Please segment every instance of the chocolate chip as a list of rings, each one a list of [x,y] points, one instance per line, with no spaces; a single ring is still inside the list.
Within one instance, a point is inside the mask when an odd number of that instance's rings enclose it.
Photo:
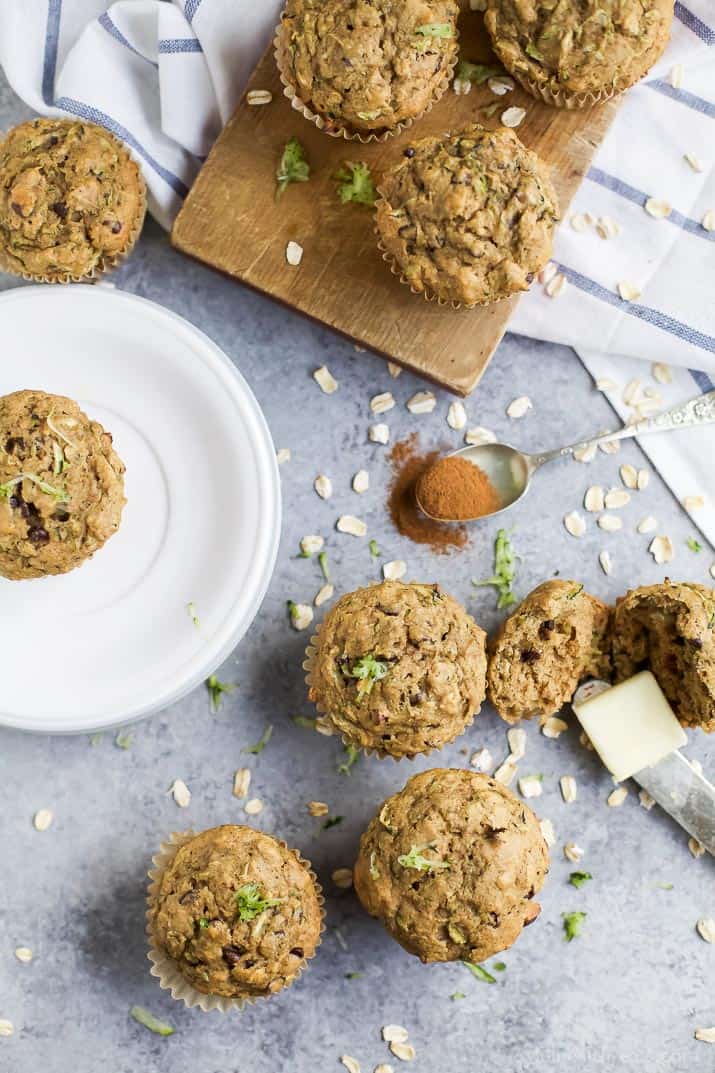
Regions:
[[[238,964],[242,955],[245,953],[245,949],[234,945],[227,945],[222,948],[222,955],[227,964],[232,968]]]
[[[54,511],[53,518],[57,521],[62,522],[66,522],[70,516],[68,512],[61,508],[59,508]]]
[[[532,283],[534,278],[534,273],[529,272],[531,273],[527,273],[526,278],[527,283]]]
[[[703,641],[699,638],[691,638],[687,640],[691,646],[697,650],[703,649]]]
[[[404,150],[404,156],[408,158],[414,157],[416,151],[413,147],[409,147]]]
[[[23,217],[23,213],[22,208],[18,203],[11,202],[11,208],[18,216]]]
[[[28,531],[28,539],[34,544],[39,545],[48,543],[50,538],[45,528],[41,526],[31,526]]]
[[[16,509],[22,502],[19,496],[11,495],[8,500],[9,505],[12,509]]]
[[[290,954],[294,956],[302,959],[304,956],[304,951],[302,947],[296,947],[290,950]]]
[[[119,234],[122,229],[122,225],[119,221],[115,221],[111,227],[111,232],[114,234]]]
[[[545,640],[549,639],[549,634],[555,629],[555,621],[551,619],[545,620],[540,624],[538,634],[540,639]]]
[[[66,218],[68,210],[66,204],[61,201],[57,201],[51,205],[51,208],[59,218],[64,219]]]
[[[411,706],[415,706],[421,704],[425,697],[425,693],[421,690],[409,696],[409,702]]]
[[[536,650],[532,648],[528,648],[521,651],[521,663],[533,664],[540,659],[540,653]]]

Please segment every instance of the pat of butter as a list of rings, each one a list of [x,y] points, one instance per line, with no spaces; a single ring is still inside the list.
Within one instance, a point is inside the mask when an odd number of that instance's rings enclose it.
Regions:
[[[582,703],[572,705],[575,714],[606,767],[619,781],[630,777],[637,772],[658,762],[687,742],[687,738],[654,676],[650,671],[644,671]]]

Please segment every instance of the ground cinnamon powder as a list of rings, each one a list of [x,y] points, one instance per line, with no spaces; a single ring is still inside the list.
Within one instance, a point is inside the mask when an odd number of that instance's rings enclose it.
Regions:
[[[419,453],[417,437],[414,433],[407,439],[396,443],[391,450],[390,459],[394,474],[388,497],[388,509],[394,525],[400,533],[416,543],[429,545],[437,553],[447,553],[450,549],[464,547],[468,541],[468,532],[464,526],[443,524],[427,518],[418,508],[415,497],[415,487],[418,480],[442,455],[437,449],[426,453]]]
[[[500,507],[499,495],[484,471],[463,457],[447,456],[441,458],[421,475],[417,484],[417,497],[424,510],[433,517],[450,520],[468,520],[492,513]]]

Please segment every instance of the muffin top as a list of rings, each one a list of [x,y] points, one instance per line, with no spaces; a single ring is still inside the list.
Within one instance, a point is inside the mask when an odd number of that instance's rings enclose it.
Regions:
[[[643,76],[661,53],[667,41],[673,14],[673,0],[549,0],[537,3],[532,0],[487,0],[488,5],[485,20],[496,53],[510,71],[540,86],[547,86],[553,91],[574,94],[625,89]]]
[[[435,769],[413,776],[401,791],[386,800],[362,837],[354,874],[356,891],[368,912],[380,919],[399,944],[426,962],[460,960],[479,962],[512,945],[524,927],[538,916],[541,907],[531,899],[542,888],[550,857],[536,817],[508,788],[485,775],[466,770]]]
[[[0,574],[14,580],[67,572],[85,561],[118,529],[125,500],[123,476],[125,468],[112,447],[112,438],[98,422],[91,421],[72,399],[25,389],[0,398]]]
[[[426,752],[450,742],[469,725],[484,699],[486,670],[485,633],[456,601],[433,585],[388,581],[344,595],[329,613],[320,629],[310,679],[310,698],[349,744],[398,758]]]
[[[162,877],[153,908],[153,935],[159,946],[173,959],[182,975],[201,993],[230,997],[265,996],[280,990],[292,981],[317,948],[323,919],[317,888],[307,866],[295,853],[270,836],[246,826],[225,825],[199,833],[179,849]]]
[[[454,0],[287,0],[279,37],[280,62],[300,100],[336,127],[346,126],[359,132],[389,129],[422,113],[444,90],[456,56],[458,3]]]
[[[377,223],[385,250],[396,260],[406,281],[416,290],[464,305],[485,304],[524,290],[550,256],[554,223],[558,218],[557,199],[546,168],[535,153],[526,149],[512,130],[504,128],[492,132],[475,125],[442,137],[429,137],[416,141],[404,150],[404,159],[383,177],[377,209]]]
[[[500,716],[510,723],[538,715],[542,720],[559,711],[571,698],[581,680],[587,677],[610,678],[609,635],[610,610],[607,605],[585,591],[581,583],[564,579],[551,579],[534,589],[502,625],[491,646],[488,670],[489,697]]]
[[[0,144],[0,264],[17,273],[55,280],[85,276],[104,260],[125,251],[142,218],[145,185],[138,168],[121,143],[102,127],[73,120],[43,118],[26,122],[12,129]]]
[[[715,590],[695,583],[671,582],[667,578],[664,583],[633,589],[616,604],[612,640],[613,660],[617,680],[621,681],[646,668],[653,673],[682,725],[699,727],[707,732],[715,732]]]

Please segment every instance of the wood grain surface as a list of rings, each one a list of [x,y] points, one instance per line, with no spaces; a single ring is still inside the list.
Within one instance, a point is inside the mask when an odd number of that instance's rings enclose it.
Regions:
[[[248,106],[245,96],[214,146],[175,223],[171,237],[175,247],[339,331],[362,346],[402,364],[461,395],[468,395],[478,382],[507,327],[518,297],[472,310],[453,310],[414,294],[391,273],[377,248],[371,209],[353,204],[341,205],[336,195],[335,173],[345,160],[367,161],[375,178],[396,160],[412,138],[453,129],[474,121],[495,127],[504,108],[519,104],[528,114],[517,131],[522,140],[550,165],[564,220],[568,205],[618,108],[616,100],[582,111],[557,110],[533,99],[519,89],[497,99],[485,85],[459,97],[450,89],[429,113],[408,130],[384,143],[366,145],[325,135],[302,117],[283,94],[271,46],[259,63],[246,89],[268,89],[274,96],[267,106]],[[285,143],[292,135],[301,139],[311,166],[310,182],[291,185],[276,202],[275,170]],[[461,56],[474,62],[494,62],[480,14],[463,10],[459,26]],[[301,265],[293,268],[286,263],[285,252],[289,239],[305,248]],[[483,109],[499,101],[496,114],[487,118]]]

